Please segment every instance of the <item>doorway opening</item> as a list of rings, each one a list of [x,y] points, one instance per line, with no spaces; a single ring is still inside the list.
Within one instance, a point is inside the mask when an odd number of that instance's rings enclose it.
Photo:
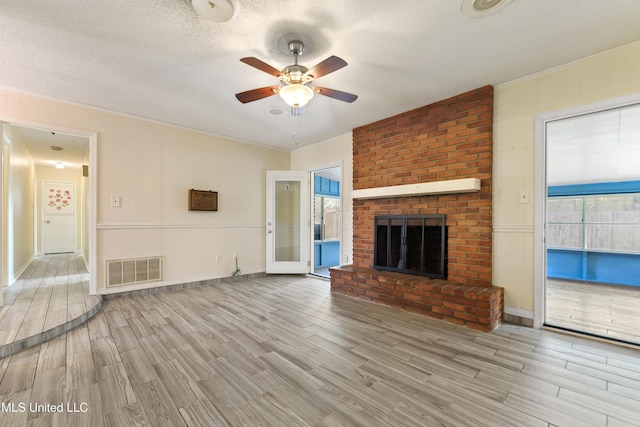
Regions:
[[[46,253],[77,253],[90,271],[90,293],[95,294],[95,269],[90,265],[96,261],[91,246],[95,239],[94,215],[95,205],[95,182],[89,175],[90,168],[95,174],[97,134],[67,129],[14,122],[1,124],[3,143],[2,222],[4,238],[1,256],[3,264],[2,275],[3,290],[15,282],[35,258]],[[67,225],[66,232],[57,234],[66,240],[62,246],[56,248],[56,233],[47,234],[47,219],[51,222],[51,217],[46,216],[48,208],[55,217],[71,217],[71,223]],[[48,183],[55,183],[55,187],[46,187]],[[52,194],[43,194],[50,189]]]
[[[309,272],[310,261],[308,256],[309,222],[308,224],[309,192],[308,173],[304,171],[266,171],[266,239],[265,262],[267,274],[305,274]]]
[[[544,125],[545,179],[543,206],[544,229],[544,325],[618,341],[640,344],[640,175],[636,159],[640,158],[640,103],[632,103],[548,120]]]
[[[341,261],[341,239],[342,233],[341,166],[335,166],[311,171],[312,199],[312,214],[313,234],[311,274],[329,278],[329,268],[340,265]]]

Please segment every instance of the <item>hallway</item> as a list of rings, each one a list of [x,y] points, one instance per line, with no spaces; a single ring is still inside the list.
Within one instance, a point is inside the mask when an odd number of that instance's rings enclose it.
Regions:
[[[102,297],[89,295],[89,276],[82,258],[76,254],[60,254],[36,257],[13,285],[4,291],[4,306],[0,308],[0,357],[4,357],[47,340],[65,332],[85,321],[102,307]]]

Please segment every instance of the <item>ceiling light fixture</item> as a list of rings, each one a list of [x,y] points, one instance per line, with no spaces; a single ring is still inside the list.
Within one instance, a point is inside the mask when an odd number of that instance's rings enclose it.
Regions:
[[[279,93],[282,99],[290,106],[295,108],[299,108],[304,106],[312,99],[314,94],[313,90],[309,87],[303,84],[295,83],[297,84],[289,84],[284,86],[280,88]]]
[[[55,168],[58,169],[64,169],[65,166],[64,165],[62,162],[59,161],[55,163]]]
[[[508,6],[513,0],[463,0],[461,6],[461,11],[466,15],[470,17],[482,17],[497,13],[498,12]]]
[[[310,69],[298,63],[298,59],[304,48],[304,43],[299,40],[293,40],[288,43],[289,53],[294,56],[294,64],[288,66],[281,70],[277,69],[254,57],[242,57],[240,61],[271,75],[278,78],[284,86],[268,86],[239,93],[235,96],[240,102],[245,103],[256,101],[279,93],[282,99],[292,108],[301,108],[313,98],[314,94],[318,94],[350,103],[356,100],[357,96],[349,93],[327,88],[320,87],[315,85],[311,86],[317,78],[333,72],[347,65],[346,61],[336,56],[331,56]]]
[[[215,22],[226,22],[232,19],[234,15],[234,7],[230,0],[191,0],[192,6],[199,15],[208,20]]]

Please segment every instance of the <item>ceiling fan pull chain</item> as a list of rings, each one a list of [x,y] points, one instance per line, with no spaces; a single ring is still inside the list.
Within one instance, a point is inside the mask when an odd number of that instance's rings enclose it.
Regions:
[[[296,133],[297,127],[298,118],[299,114],[298,109],[299,108],[291,107],[292,125],[292,138],[295,146],[297,146],[298,145],[297,132]]]

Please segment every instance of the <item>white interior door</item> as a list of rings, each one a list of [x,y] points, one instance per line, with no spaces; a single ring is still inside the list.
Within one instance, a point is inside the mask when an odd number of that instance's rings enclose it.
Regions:
[[[267,171],[266,206],[266,272],[270,274],[285,274],[306,273],[310,272],[309,251],[310,221],[309,210],[309,173],[305,171]]]
[[[76,194],[74,182],[43,180],[43,238],[44,254],[75,252],[76,208]]]

